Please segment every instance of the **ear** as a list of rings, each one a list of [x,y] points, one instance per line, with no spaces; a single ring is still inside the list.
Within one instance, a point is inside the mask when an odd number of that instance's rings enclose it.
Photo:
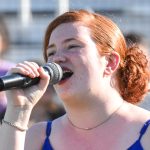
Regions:
[[[120,62],[120,56],[117,52],[113,51],[111,54],[111,55],[106,56],[107,63],[104,73],[105,75],[109,75],[113,73],[118,67]]]

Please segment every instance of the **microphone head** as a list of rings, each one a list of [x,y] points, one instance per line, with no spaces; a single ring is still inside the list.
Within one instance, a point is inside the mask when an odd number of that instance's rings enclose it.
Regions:
[[[46,64],[43,68],[47,71],[50,76],[50,84],[55,84],[59,82],[62,78],[63,74],[62,68],[60,67],[61,66],[53,62],[50,62]]]

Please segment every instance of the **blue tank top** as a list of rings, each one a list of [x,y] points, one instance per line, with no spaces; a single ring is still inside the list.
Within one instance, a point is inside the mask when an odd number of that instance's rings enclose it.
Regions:
[[[141,144],[141,140],[147,129],[150,124],[150,120],[146,121],[141,130],[140,133],[139,137],[134,144],[127,149],[128,150],[144,150]],[[51,126],[52,122],[50,121],[48,121],[47,124],[46,133],[46,137],[43,145],[42,150],[53,150],[53,149],[50,143],[49,138],[49,137],[51,133]]]

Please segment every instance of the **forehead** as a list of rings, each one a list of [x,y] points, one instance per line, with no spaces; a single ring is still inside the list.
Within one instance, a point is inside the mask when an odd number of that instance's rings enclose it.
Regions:
[[[86,40],[88,41],[90,37],[90,30],[79,22],[74,22],[76,23],[64,23],[55,28],[52,33],[50,37],[49,43],[55,43],[55,41],[62,41],[66,39],[74,38],[78,38],[82,40]]]

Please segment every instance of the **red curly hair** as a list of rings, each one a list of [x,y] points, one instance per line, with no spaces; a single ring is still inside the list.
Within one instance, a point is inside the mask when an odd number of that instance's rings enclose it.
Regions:
[[[51,34],[55,28],[61,24],[65,23],[74,22],[80,21],[85,26],[89,28],[91,33],[91,37],[96,44],[101,54],[102,55],[106,55],[111,54],[112,51],[116,51],[120,56],[120,62],[119,66],[117,70],[117,79],[118,83],[119,91],[124,100],[125,100],[131,103],[136,103],[142,100],[143,97],[148,90],[148,84],[150,76],[150,72],[148,66],[148,61],[142,50],[141,50],[137,47],[133,45],[132,47],[127,48],[127,47],[124,36],[118,27],[113,21],[106,17],[99,14],[93,13],[83,10],[79,10],[77,11],[73,11],[67,12],[59,16],[48,25],[45,35],[44,44],[44,57],[47,62],[47,53],[46,53],[49,42],[49,41]]]

